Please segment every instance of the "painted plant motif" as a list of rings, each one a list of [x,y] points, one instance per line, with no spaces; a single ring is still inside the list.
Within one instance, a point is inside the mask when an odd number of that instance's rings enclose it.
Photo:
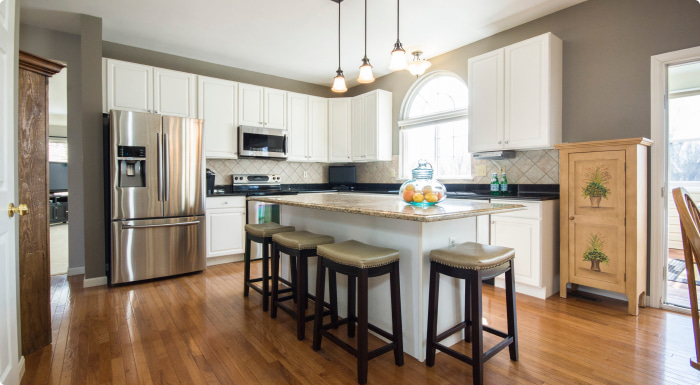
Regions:
[[[600,207],[601,198],[607,199],[607,195],[612,192],[608,186],[608,182],[612,179],[612,177],[607,168],[603,165],[598,165],[598,166],[587,169],[583,181],[585,185],[582,190],[582,194],[584,198],[589,198],[591,202],[591,207],[596,208]]]
[[[600,266],[601,261],[609,266],[609,258],[603,251],[605,246],[605,242],[604,238],[601,234],[597,233],[591,233],[588,242],[588,246],[583,254],[583,261],[591,261],[591,270],[599,272],[601,271]]]

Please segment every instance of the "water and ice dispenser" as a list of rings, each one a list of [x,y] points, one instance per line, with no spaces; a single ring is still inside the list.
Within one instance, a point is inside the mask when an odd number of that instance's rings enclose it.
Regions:
[[[118,187],[146,187],[146,148],[142,146],[118,146],[118,151],[117,158],[119,177]]]

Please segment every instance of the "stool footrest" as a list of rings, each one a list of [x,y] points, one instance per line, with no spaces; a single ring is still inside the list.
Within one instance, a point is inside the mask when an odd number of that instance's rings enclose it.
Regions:
[[[467,356],[452,349],[444,345],[438,343],[434,343],[433,345],[436,349],[441,351],[452,357],[464,362],[470,365],[474,365],[473,364],[472,358]]]
[[[453,334],[466,328],[467,324],[466,322],[462,322],[462,323],[456,325],[442,333],[438,335],[437,336],[435,342],[439,342],[452,335]]]
[[[336,329],[337,328],[344,325],[348,324],[351,320],[350,318],[346,318],[344,319],[339,319],[338,321],[329,323],[325,325],[322,325],[322,330]],[[355,321],[354,318],[352,321]]]
[[[348,344],[329,332],[324,328],[322,331],[323,336],[327,338],[357,358],[358,353],[357,349]],[[372,351],[368,352],[368,360],[375,358],[394,349],[395,343],[391,342],[383,346]],[[325,326],[329,326],[332,324],[324,325]]]
[[[484,325],[483,327],[482,325],[483,330],[500,337],[503,338],[508,338],[509,336],[508,334],[504,332]]]
[[[252,278],[247,281],[246,280],[246,284],[250,286],[253,283],[262,282],[263,280],[263,278],[261,277],[257,278]]]
[[[296,318],[296,311],[280,303],[281,299],[278,302],[277,307],[282,310],[289,314],[291,316],[295,318]],[[307,322],[315,319],[315,314],[310,314],[312,315],[306,315],[305,318],[305,322]],[[322,314],[325,316],[333,314],[332,313],[332,312],[329,308],[328,310],[324,310]],[[290,300],[294,297],[290,296],[289,298]]]
[[[263,293],[263,290],[260,288],[254,285],[250,284],[248,284],[249,287],[255,291],[261,294]],[[268,294],[269,296],[269,293]]]
[[[506,338],[484,353],[484,362],[488,360],[496,354],[514,342],[514,341],[513,337],[506,337]]]
[[[372,324],[368,323],[368,329],[375,332],[376,333],[385,338],[391,340],[395,339],[394,338],[393,334],[387,332],[379,328]]]

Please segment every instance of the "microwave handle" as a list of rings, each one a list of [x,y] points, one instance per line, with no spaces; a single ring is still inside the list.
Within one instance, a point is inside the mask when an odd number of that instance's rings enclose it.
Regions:
[[[285,133],[283,143],[283,150],[285,155],[288,154],[287,143],[287,136]]]

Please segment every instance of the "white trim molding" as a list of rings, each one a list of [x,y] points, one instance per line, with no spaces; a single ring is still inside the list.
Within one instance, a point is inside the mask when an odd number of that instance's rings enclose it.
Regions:
[[[89,278],[85,278],[83,284],[83,288],[87,288],[92,287],[107,285],[107,279],[106,275],[101,277]]]
[[[649,306],[658,308],[662,307],[666,289],[666,271],[668,247],[668,200],[667,149],[668,145],[667,126],[667,72],[669,66],[691,62],[700,61],[700,47],[695,47],[682,50],[651,56],[651,138],[654,142],[651,151],[651,223],[650,268],[649,275],[650,279]]]

